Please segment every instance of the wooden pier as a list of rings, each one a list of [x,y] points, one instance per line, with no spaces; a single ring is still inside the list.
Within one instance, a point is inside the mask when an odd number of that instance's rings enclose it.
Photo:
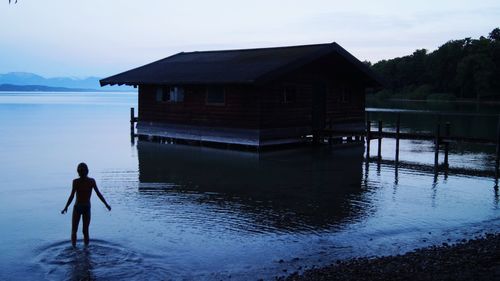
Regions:
[[[448,166],[449,162],[449,147],[451,143],[470,143],[496,146],[496,174],[500,175],[499,169],[500,161],[500,115],[490,114],[456,113],[440,113],[424,111],[408,110],[394,110],[366,109],[365,128],[362,130],[342,130],[326,128],[318,133],[319,143],[335,144],[358,143],[362,144],[364,139],[366,146],[366,158],[370,159],[371,140],[377,140],[377,158],[382,159],[382,142],[384,138],[395,139],[396,143],[395,148],[395,162],[398,162],[400,157],[400,140],[425,140],[434,142],[434,166],[439,167],[439,151],[444,147],[444,158],[443,165]],[[497,118],[498,122],[496,128],[491,129],[496,131],[496,138],[492,139],[464,136],[451,135],[452,124],[449,122],[442,123],[441,121],[444,116],[479,116],[484,117]],[[401,117],[404,115],[432,115],[436,121],[434,125],[434,132],[401,132]],[[372,113],[378,113],[391,114],[395,115],[395,130],[384,131],[382,120],[373,120],[370,118]],[[138,121],[138,117],[135,117],[135,112],[134,108],[130,108],[130,129],[132,142],[135,142],[135,125]],[[375,130],[372,130],[372,126],[375,121]]]
[[[387,111],[379,110],[373,111],[367,110],[366,115],[366,121],[367,125],[365,134],[367,141],[367,147],[370,147],[370,139],[378,139],[378,144],[379,148],[377,156],[381,158],[381,153],[380,149],[383,138],[391,138],[396,139],[396,160],[399,160],[399,142],[401,139],[408,140],[428,140],[434,142],[435,161],[435,165],[439,165],[439,154],[440,146],[444,145],[444,164],[448,166],[449,143],[470,143],[496,146],[496,157],[497,167],[500,157],[500,115],[486,114],[438,113],[440,114],[428,112],[396,111]],[[452,124],[449,122],[442,124],[441,120],[443,116],[453,116],[472,116],[493,117],[498,119],[497,126],[496,131],[497,139],[492,139],[463,136],[451,136],[451,128]],[[403,114],[433,115],[437,121],[434,125],[435,128],[434,133],[401,133],[401,115]],[[374,133],[371,128],[370,112],[380,112],[396,114],[396,131],[384,132],[382,121],[378,120],[378,130]],[[444,133],[441,131],[444,125]]]
[[[400,154],[400,140],[425,140],[434,142],[434,166],[436,170],[439,165],[439,154],[440,150],[444,150],[444,158],[443,165],[447,167],[449,164],[449,148],[451,143],[469,143],[485,145],[496,146],[496,160],[495,171],[497,179],[499,174],[500,154],[500,115],[492,114],[450,113],[441,113],[421,111],[405,110],[390,110],[366,109],[365,130],[347,130],[343,131],[326,129],[321,132],[321,139],[328,140],[329,143],[336,139],[333,143],[355,140],[360,137],[364,137],[366,142],[366,158],[371,160],[370,151],[372,140],[377,140],[377,159],[382,160],[382,141],[384,138],[395,139],[396,143],[395,148],[395,163],[399,162]],[[498,119],[496,128],[492,128],[496,133],[496,138],[492,139],[466,136],[451,135],[452,124],[449,122],[442,122],[443,117],[447,116],[455,116],[486,117]],[[434,116],[435,123],[431,126],[435,128],[429,132],[401,132],[401,115],[413,115],[417,116],[428,115]],[[371,120],[371,113],[381,113],[395,115],[395,130],[384,131],[382,120]],[[373,126],[374,122],[377,125]]]

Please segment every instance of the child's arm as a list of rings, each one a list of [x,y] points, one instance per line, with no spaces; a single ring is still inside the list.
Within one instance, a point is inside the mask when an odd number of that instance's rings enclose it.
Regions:
[[[111,207],[106,201],[102,194],[100,192],[94,179],[94,187],[96,194],[99,198],[104,204],[109,211],[111,211]]]
[[[73,183],[72,190],[65,207],[61,212],[61,214],[63,214],[67,212],[68,207],[71,203],[74,197],[76,190],[76,188],[74,182]]]

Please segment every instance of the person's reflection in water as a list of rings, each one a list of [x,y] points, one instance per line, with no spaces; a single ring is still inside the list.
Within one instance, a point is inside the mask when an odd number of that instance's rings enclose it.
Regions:
[[[84,280],[88,281],[97,279],[93,275],[92,269],[91,254],[88,248],[84,248],[84,249],[75,251],[74,259],[71,263],[71,280]]]
[[[85,246],[89,244],[89,228],[91,217],[91,211],[90,200],[93,188],[97,195],[110,212],[111,208],[102,195],[99,190],[94,179],[87,176],[89,171],[87,165],[84,163],[80,163],[77,168],[79,178],[73,180],[72,190],[65,207],[61,212],[62,215],[67,212],[68,207],[71,203],[76,192],[77,199],[74,205],[72,217],[72,228],[71,237],[72,245],[76,246],[77,233],[80,217],[83,219],[83,233]]]

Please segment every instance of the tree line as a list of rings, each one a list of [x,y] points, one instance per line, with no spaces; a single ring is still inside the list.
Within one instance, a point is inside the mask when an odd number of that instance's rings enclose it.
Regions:
[[[455,99],[500,100],[500,29],[496,28],[486,37],[482,36],[478,39],[465,38],[460,40],[451,40],[430,53],[425,49],[418,49],[413,54],[388,60],[382,60],[372,65],[368,62],[371,67],[386,83],[386,88],[375,95],[380,98],[436,99]]]

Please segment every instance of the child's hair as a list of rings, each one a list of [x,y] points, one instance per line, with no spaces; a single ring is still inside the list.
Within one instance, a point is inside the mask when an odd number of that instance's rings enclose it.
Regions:
[[[88,166],[84,163],[83,162],[78,165],[77,170],[78,173],[81,178],[87,177],[89,170],[88,171]]]

